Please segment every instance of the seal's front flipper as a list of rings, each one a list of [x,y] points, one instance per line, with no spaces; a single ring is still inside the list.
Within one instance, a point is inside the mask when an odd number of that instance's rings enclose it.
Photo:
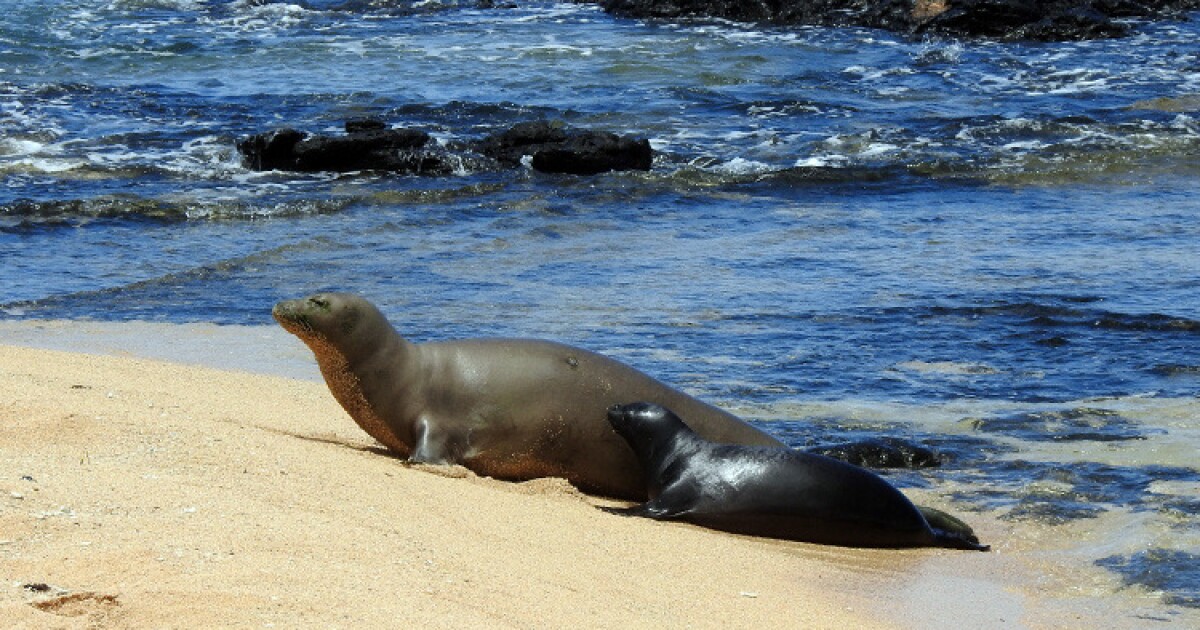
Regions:
[[[596,506],[598,509],[605,512],[616,515],[630,517],[641,516],[640,510],[641,512],[642,505],[634,505],[636,506],[622,507]]]
[[[643,504],[623,508],[603,507],[598,508],[604,511],[613,514],[624,516],[650,518],[658,520],[669,520],[677,517],[678,513],[669,510],[655,501],[651,501]]]
[[[407,462],[415,464],[438,464],[442,465],[459,463],[450,456],[447,446],[448,439],[444,433],[440,434],[434,430],[428,420],[422,419],[417,422],[414,428],[415,437],[414,446]]]

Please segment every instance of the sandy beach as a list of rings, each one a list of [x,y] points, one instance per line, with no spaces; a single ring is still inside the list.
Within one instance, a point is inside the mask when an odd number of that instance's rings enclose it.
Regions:
[[[292,627],[390,628],[414,624],[437,628],[561,627],[944,628],[1094,627],[1104,611],[1086,599],[1049,601],[1021,551],[1022,542],[1006,525],[970,514],[972,525],[995,550],[987,554],[940,549],[866,550],[744,538],[689,526],[613,516],[595,508],[612,502],[582,494],[558,479],[516,484],[477,477],[462,469],[413,468],[390,456],[356,427],[317,380],[219,369],[133,357],[75,353],[0,345],[0,618],[8,628]]]

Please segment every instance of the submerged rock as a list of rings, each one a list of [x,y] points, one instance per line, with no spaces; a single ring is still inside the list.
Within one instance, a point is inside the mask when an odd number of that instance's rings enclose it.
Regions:
[[[1162,97],[1135,102],[1128,108],[1134,110],[1153,110],[1171,113],[1181,113],[1200,112],[1200,94],[1190,94],[1174,97]]]
[[[924,468],[941,466],[941,457],[933,450],[900,438],[882,437],[811,449],[808,451],[860,466],[875,468]]]

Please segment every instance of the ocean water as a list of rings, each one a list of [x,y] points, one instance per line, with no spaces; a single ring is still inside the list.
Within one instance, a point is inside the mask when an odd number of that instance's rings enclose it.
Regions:
[[[1082,43],[1028,44],[908,38],[874,30],[755,26],[716,21],[648,22],[612,18],[593,5],[522,2],[515,8],[483,8],[471,2],[203,0],[13,0],[0,24],[0,318],[268,325],[273,302],[326,289],[356,291],[376,301],[402,332],[417,341],[475,336],[547,337],[605,352],[757,422],[798,448],[886,434],[936,447],[947,460],[941,468],[888,474],[896,484],[942,497],[960,514],[998,520],[1013,531],[1013,549],[1049,554],[1067,568],[1047,570],[1066,582],[1086,578],[1091,590],[1060,595],[1124,601],[1122,626],[1187,624],[1200,616],[1200,137],[1200,19],[1139,24],[1132,38]],[[647,137],[657,152],[651,172],[578,177],[463,166],[451,176],[254,172],[241,165],[236,140],[284,125],[326,134],[363,115],[427,131],[447,146],[539,118]]]

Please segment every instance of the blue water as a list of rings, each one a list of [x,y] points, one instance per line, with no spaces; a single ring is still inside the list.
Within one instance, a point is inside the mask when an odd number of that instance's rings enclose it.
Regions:
[[[594,6],[528,2],[515,9],[479,9],[471,2],[200,0],[15,0],[0,25],[0,317],[265,324],[273,302],[329,288],[369,295],[414,340],[500,335],[548,337],[603,351],[756,420],[799,447],[886,433],[939,447],[950,462],[939,470],[893,476],[1015,527],[1097,525],[1108,544],[1082,555],[1159,597],[1155,616],[1196,609],[1200,579],[1185,569],[1200,542],[1200,423],[1200,20],[1140,24],[1131,38],[1084,43],[1026,44],[907,38],[873,30],[766,27],[709,21],[651,23],[611,18]],[[283,126],[330,134],[362,115],[425,130],[446,146],[539,118],[648,137],[657,152],[651,172],[579,177],[461,167],[452,177],[260,173],[243,168],[234,145],[239,138]]]

